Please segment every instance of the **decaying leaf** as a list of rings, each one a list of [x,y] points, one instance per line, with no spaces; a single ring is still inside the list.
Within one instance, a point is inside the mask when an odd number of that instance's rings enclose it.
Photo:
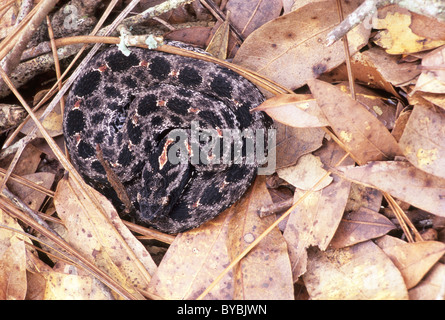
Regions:
[[[419,169],[431,174],[445,179],[445,134],[444,130],[445,124],[445,111],[441,109],[428,106],[416,105],[411,114],[400,139],[399,144],[408,161]]]
[[[259,27],[271,20],[279,16],[282,8],[282,3],[278,0],[271,0],[267,1],[257,0],[253,1],[235,0],[230,0],[227,4],[227,10],[230,11],[230,21],[240,32],[240,34],[246,37]]]
[[[0,228],[0,300],[24,300],[27,290],[26,263],[26,259],[25,240],[30,243],[29,239],[24,239],[24,236],[6,228]],[[0,225],[21,231],[23,230],[16,220],[11,217],[0,210]]]
[[[375,188],[371,188],[355,183],[351,183],[351,190],[348,201],[345,210],[345,212],[359,211],[363,207],[377,212],[381,208],[383,196],[381,192]]]
[[[8,181],[7,185],[11,192],[22,200],[29,207],[34,210],[39,210],[42,204],[46,197],[46,195],[29,187],[23,185],[13,181]],[[39,172],[33,174],[22,176],[24,178],[37,184],[47,189],[50,189],[53,183],[55,175],[49,172]]]
[[[393,86],[405,85],[413,82],[420,73],[416,63],[400,62],[399,56],[393,56],[386,54],[384,50],[378,47],[374,47],[362,52],[357,52],[352,58],[352,63],[354,75],[355,78],[372,87],[379,88],[391,93],[397,97],[398,93],[394,90]]]
[[[370,240],[350,247],[335,250],[329,249],[325,252],[313,249],[309,251],[308,262],[308,269],[303,278],[311,299],[329,299],[344,300],[348,299],[361,300],[375,300],[394,299],[399,300],[408,298],[408,293],[402,276],[400,272],[382,250]]]
[[[407,243],[400,239],[388,236],[384,236],[376,241],[377,244],[389,257],[402,274],[408,289],[413,288],[442,256],[445,252],[445,244],[437,241],[425,241],[413,243]]]
[[[115,209],[107,199],[92,188],[90,190],[100,201],[108,214],[107,218],[88,201],[82,197],[70,180],[63,179],[59,183],[55,195],[54,200],[57,211],[67,230],[66,240],[77,250],[109,274],[136,295],[139,293],[133,287],[146,289],[150,280],[150,275],[156,270],[156,266],[146,250],[121,222]]]
[[[45,119],[42,124],[51,136],[54,137],[62,134],[62,116],[59,104]],[[35,127],[32,119],[25,124],[21,130],[21,132],[25,134],[29,134]],[[39,117],[46,111],[43,107],[34,113]],[[41,133],[38,130],[37,136],[42,137]]]
[[[423,57],[421,65],[424,70],[417,81],[414,90],[418,90],[424,92],[445,94],[445,72],[444,68],[445,62],[445,47],[440,47]]]
[[[389,219],[375,211],[363,207],[356,211],[347,213],[343,217],[333,239],[330,243],[330,247],[337,249],[345,247],[376,238],[384,235],[395,228],[395,226]]]
[[[224,269],[230,262],[226,245],[226,241],[228,229],[228,222],[234,213],[233,207],[228,209],[216,218],[206,223],[200,227],[177,235],[164,256],[149,285],[149,291],[165,299],[196,299],[202,292]],[[233,277],[227,274],[205,298],[208,299],[231,299],[233,296]]]
[[[415,34],[411,28],[413,17],[418,16],[396,5],[392,5],[383,8],[379,10],[378,18],[373,19],[373,27],[376,29],[386,29],[379,32],[378,37],[374,40],[377,44],[385,49],[388,54],[406,54],[433,49],[445,44],[445,40],[434,40]],[[432,24],[435,19],[431,19]]]
[[[318,246],[321,250],[325,250],[328,246],[342,217],[349,193],[350,187],[350,182],[333,175],[333,182],[321,190],[313,192],[299,205],[296,207],[289,217],[283,234],[288,244],[288,248],[292,266],[293,275],[295,280],[306,271],[307,255],[306,250],[311,246]],[[320,157],[323,163],[329,165],[333,165],[345,154],[336,144],[330,143],[323,149],[324,151]],[[298,200],[305,192],[297,189],[294,198],[294,202]],[[344,164],[352,164],[352,159],[347,159]]]
[[[321,147],[325,132],[320,128],[299,128],[289,127],[276,122],[277,134],[276,143],[276,152],[277,156],[276,163],[277,168],[281,168],[294,165],[302,155],[307,154],[316,150]]]
[[[410,290],[409,291],[409,296],[411,300],[444,300],[444,293],[445,265],[442,263],[436,263],[429,273],[427,275],[424,280],[420,282],[417,286]]]
[[[293,291],[291,267],[285,241],[280,231],[276,227],[241,260],[234,270],[234,299],[276,299],[281,300],[293,299]],[[238,212],[230,221],[227,243],[230,256],[232,260],[237,256],[274,222],[275,216],[260,218],[257,213],[257,209],[272,202],[266,188],[264,176],[258,176],[248,197],[244,197],[235,208]]]
[[[354,157],[359,163],[363,164],[369,161],[389,159],[393,159],[397,155],[401,154],[399,147],[395,139],[381,122],[357,101],[353,100],[349,95],[334,86],[319,80],[309,80],[308,84],[314,96],[336,135],[344,144],[346,148]]]
[[[407,162],[397,161],[383,161],[381,162],[372,162],[366,165],[357,167],[339,167],[338,171],[342,176],[355,182],[379,189],[388,193],[395,197],[412,205],[437,215],[441,216],[445,216],[445,197],[443,197],[445,190],[445,179],[434,176],[416,168]]]
[[[325,72],[333,69],[345,61],[344,48],[340,41],[329,47],[325,46],[324,41],[328,32],[338,23],[338,16],[331,13],[336,11],[336,4],[331,1],[311,3],[297,10],[270,21],[251,34],[239,49],[234,59],[234,63],[246,67],[263,75],[293,90],[304,85],[308,79],[313,79]],[[358,26],[348,34],[351,55],[359,49],[367,42],[370,32],[369,28]],[[359,6],[360,1],[354,0],[344,4],[345,12],[350,12]]]
[[[303,190],[308,190],[318,182],[325,174],[326,170],[322,168],[322,164],[319,158],[311,154],[307,154],[300,157],[296,165],[276,170],[279,177],[296,187]],[[321,184],[319,184],[315,190],[319,190],[329,185],[332,181],[332,177],[326,177]]]
[[[311,95],[303,94],[299,95],[295,94],[281,94],[268,99],[255,109],[259,111],[264,111],[273,119],[287,126],[304,128],[311,127],[323,127],[328,125],[328,123],[313,97]]]
[[[107,287],[106,287],[100,282],[88,275],[81,274],[77,274],[77,270],[72,266],[61,263],[55,267],[54,270],[43,271],[39,273],[46,281],[46,284],[44,294],[42,298],[46,300],[112,300],[113,297]]]
[[[265,185],[264,178],[258,177],[252,188],[245,194],[241,200],[218,217],[196,229],[178,235],[167,252],[152,280],[149,289],[155,294],[168,299],[192,299],[198,297],[235,257],[273,222],[274,217],[259,218],[256,210],[261,203],[270,202]],[[291,273],[285,244],[279,230],[274,230],[241,261],[234,271],[227,274],[222,279],[209,293],[205,298],[210,299],[293,299],[293,293]]]

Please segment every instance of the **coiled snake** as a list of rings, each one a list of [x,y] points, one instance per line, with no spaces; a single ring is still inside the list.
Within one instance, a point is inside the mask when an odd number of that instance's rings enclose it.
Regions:
[[[166,157],[172,147],[179,144],[181,140],[171,138],[169,134],[175,128],[180,128],[192,136],[192,123],[198,124],[200,128],[214,128],[219,136],[199,141],[199,147],[211,142],[216,143],[225,129],[262,129],[270,127],[270,119],[260,112],[252,113],[248,110],[260,104],[264,99],[259,90],[251,83],[231,70],[209,62],[140,48],[131,48],[131,55],[125,56],[115,47],[105,50],[94,57],[76,80],[67,98],[63,124],[66,142],[73,164],[87,183],[112,200],[118,210],[123,210],[123,204],[107,178],[103,160],[98,159],[97,145],[101,148],[103,158],[116,175],[124,187],[132,205],[131,217],[139,224],[151,226],[168,233],[177,233],[196,227],[217,215],[240,198],[254,179],[258,165],[254,163],[212,163],[208,164],[184,162],[173,164]],[[190,160],[193,152],[190,147],[192,143],[190,139],[183,142],[184,148],[170,154],[183,157],[186,149]],[[204,153],[204,159],[211,160],[210,153]],[[246,156],[246,147],[242,148],[242,157]]]

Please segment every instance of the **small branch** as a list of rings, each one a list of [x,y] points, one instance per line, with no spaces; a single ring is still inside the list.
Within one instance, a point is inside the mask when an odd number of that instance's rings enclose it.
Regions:
[[[442,22],[445,22],[445,2],[440,0],[366,0],[341,23],[330,32],[327,37],[327,46],[331,45],[340,39],[345,35],[353,28],[370,16],[376,13],[377,9],[389,5],[396,4],[403,8],[416,13],[434,18]]]
[[[126,19],[122,21],[121,25],[129,28],[136,24],[140,24],[152,18],[174,9],[182,5],[189,4],[195,0],[167,0],[160,4],[149,8],[145,11],[141,13]],[[119,27],[116,29],[118,30],[121,28]]]

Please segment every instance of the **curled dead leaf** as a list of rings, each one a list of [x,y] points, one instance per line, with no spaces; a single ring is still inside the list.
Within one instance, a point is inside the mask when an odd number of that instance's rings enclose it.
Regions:
[[[280,94],[268,99],[256,108],[257,111],[264,111],[273,119],[288,126],[304,128],[307,127],[323,127],[328,125],[327,121],[317,104],[314,98],[310,95],[303,94],[299,95],[295,94]]]

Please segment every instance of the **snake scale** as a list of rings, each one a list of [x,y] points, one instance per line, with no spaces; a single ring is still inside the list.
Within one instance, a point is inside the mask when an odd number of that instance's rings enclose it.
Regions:
[[[180,138],[172,139],[169,133],[178,128],[191,135],[191,124],[196,123],[201,128],[212,128],[220,133],[225,129],[255,129],[268,128],[272,122],[264,113],[248,111],[264,100],[263,95],[252,83],[229,69],[210,62],[141,48],[132,48],[129,57],[122,54],[117,47],[111,47],[93,57],[74,83],[67,97],[63,124],[66,143],[72,162],[87,183],[111,200],[120,213],[125,207],[107,178],[104,162],[98,159],[97,146],[102,150],[103,157],[124,187],[132,205],[131,211],[128,215],[134,222],[146,226],[150,226],[167,233],[178,233],[196,227],[213,218],[240,198],[250,185],[255,177],[258,164],[230,162],[184,163],[173,164],[166,158],[171,148],[177,146],[173,154],[179,158],[192,155],[191,140],[183,140],[184,148],[178,148]],[[199,146],[217,142],[218,138],[199,139]],[[211,153],[204,153],[204,159],[211,160]],[[246,156],[246,148],[242,148],[242,157]]]

